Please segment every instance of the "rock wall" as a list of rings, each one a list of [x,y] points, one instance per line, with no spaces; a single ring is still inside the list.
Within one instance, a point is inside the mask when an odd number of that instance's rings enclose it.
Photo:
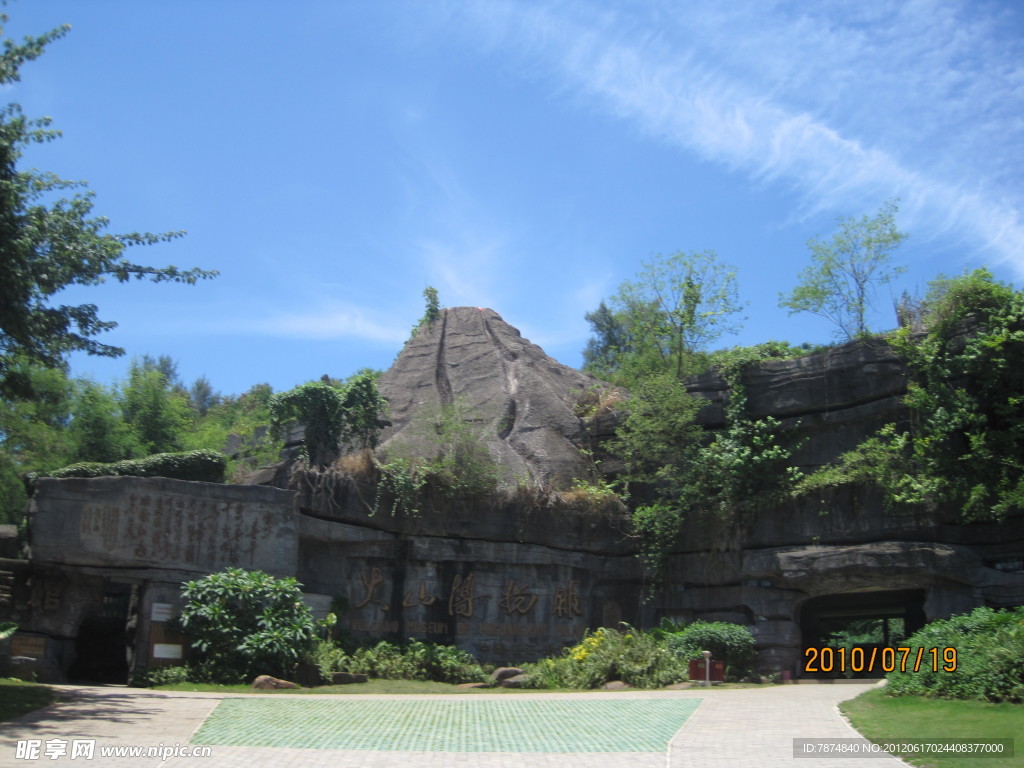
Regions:
[[[0,586],[10,586],[6,594],[0,589],[0,617],[18,622],[19,631],[12,640],[12,654],[33,659],[28,673],[42,680],[58,681],[71,678],[124,683],[136,668],[181,662],[185,642],[166,625],[180,605],[181,583],[230,566],[264,570],[279,576],[294,576],[298,566],[298,517],[291,492],[269,487],[220,485],[159,478],[109,477],[91,479],[40,479],[29,507],[31,559],[0,561]]]
[[[123,627],[113,644],[128,645],[138,664],[173,663],[183,641],[166,630],[181,581],[231,565],[297,576],[317,612],[339,611],[341,628],[357,639],[414,637],[459,645],[501,665],[539,658],[577,640],[584,629],[625,621],[647,627],[664,615],[677,620],[726,620],[747,624],[757,637],[762,669],[801,675],[805,647],[827,641],[830,629],[841,617],[898,619],[906,629],[980,605],[1024,605],[1024,516],[996,524],[962,525],[939,514],[890,513],[871,490],[856,489],[768,509],[743,529],[688,529],[671,562],[668,585],[645,603],[647,586],[622,507],[572,508],[547,491],[499,500],[453,501],[440,495],[426,501],[420,514],[394,517],[375,507],[373,483],[288,462],[260,473],[252,481],[279,487],[222,486],[157,479],[42,480],[32,504],[32,562],[0,567],[0,584],[15,584],[9,596],[0,595],[0,612],[21,622],[23,647],[40,649],[57,676],[103,651],[80,640],[115,631],[103,618],[113,605]],[[430,451],[429,434],[416,426],[426,412],[459,399],[473,412],[489,452],[511,477],[530,476],[535,490],[593,470],[581,450],[615,431],[615,413],[581,406],[611,391],[607,385],[558,365],[489,310],[452,309],[410,342],[380,383],[392,406],[384,453],[404,443]],[[905,421],[906,371],[884,342],[853,343],[797,360],[766,362],[745,374],[751,413],[779,418],[787,435],[801,444],[794,462],[808,469],[830,462],[887,422]],[[691,381],[690,388],[709,401],[699,418],[708,429],[722,427],[727,387],[710,374]]]
[[[758,640],[763,668],[801,672],[805,647],[819,642],[812,629],[818,605],[827,605],[827,612],[852,618],[878,616],[888,611],[912,628],[923,622],[970,610],[977,605],[1010,606],[1024,603],[1024,516],[994,524],[962,524],[949,512],[887,511],[879,494],[868,488],[850,488],[815,499],[794,500],[760,513],[742,532],[730,531],[731,551],[718,551],[726,535],[714,529],[688,531],[671,566],[674,588],[666,594],[661,610],[678,620],[719,619],[748,623]],[[907,388],[907,371],[891,349],[881,339],[848,343],[819,354],[793,360],[768,361],[749,370],[743,378],[751,416],[780,418],[782,437],[799,446],[792,463],[808,471],[830,463],[887,423],[905,424],[910,415],[900,401]],[[722,427],[728,390],[721,378],[709,374],[692,380],[690,390],[710,400],[698,418],[709,430]],[[893,613],[887,605],[895,600],[903,608]]]

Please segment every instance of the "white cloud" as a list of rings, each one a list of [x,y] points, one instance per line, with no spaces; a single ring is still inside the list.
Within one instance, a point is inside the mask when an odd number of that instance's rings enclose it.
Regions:
[[[548,78],[557,95],[616,116],[652,136],[765,183],[781,184],[797,192],[807,210],[829,210],[845,215],[876,209],[883,199],[901,197],[904,227],[923,240],[951,240],[1024,274],[1024,196],[1020,184],[1024,163],[1024,43],[1004,32],[1007,11],[951,0],[865,3],[722,3],[701,1],[625,4],[617,13],[595,13],[592,6],[569,3],[543,5],[498,0],[474,4],[466,17],[487,50],[499,50],[523,63],[528,75]]]
[[[441,302],[444,306],[470,306],[493,307],[497,305],[500,293],[497,289],[502,271],[500,266],[503,247],[501,242],[478,239],[469,232],[450,231],[444,239],[424,240],[417,244],[418,257],[432,284],[438,289]]]
[[[400,345],[409,335],[409,327],[397,324],[390,318],[382,317],[369,309],[349,304],[331,302],[305,312],[281,312],[265,317],[245,326],[266,335],[311,339],[355,338],[369,341]],[[244,326],[238,325],[239,331]]]

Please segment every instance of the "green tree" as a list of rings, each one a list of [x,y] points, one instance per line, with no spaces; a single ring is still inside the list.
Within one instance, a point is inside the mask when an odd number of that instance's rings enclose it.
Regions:
[[[909,365],[910,381],[904,401],[911,413],[909,424],[889,424],[831,465],[804,478],[797,490],[808,495],[847,485],[871,484],[881,488],[889,505],[922,505],[926,508],[956,510],[964,520],[997,520],[1024,509],[1024,378],[1024,293],[996,280],[984,268],[958,278],[934,280],[923,305],[924,334],[903,327],[893,334],[891,343]]]
[[[5,452],[0,452],[0,524],[16,524],[23,518],[28,500],[28,495],[18,467],[15,463],[13,457]]]
[[[644,376],[664,372],[680,378],[692,372],[697,355],[724,334],[737,331],[739,325],[734,316],[741,311],[734,269],[720,262],[713,251],[695,253],[677,252],[645,263],[636,280],[624,282],[611,301],[611,309],[604,305],[587,317],[599,335],[588,348],[605,373],[612,372],[617,382],[628,386]]]
[[[276,438],[280,438],[285,426],[295,420],[304,426],[304,448],[308,461],[321,468],[334,460],[343,444],[364,448],[375,446],[380,427],[379,418],[386,404],[376,388],[376,372],[362,371],[339,385],[324,381],[310,382],[283,393],[275,395],[270,399],[271,431]]]
[[[347,379],[344,384],[344,397],[343,402],[344,416],[341,440],[355,447],[366,449],[376,448],[381,428],[381,415],[386,411],[387,403],[379,393],[376,382],[381,372],[368,369],[363,369]]]
[[[850,339],[867,334],[869,330],[866,317],[876,288],[887,284],[903,272],[903,268],[891,264],[891,255],[908,236],[897,229],[895,219],[899,201],[889,200],[873,217],[849,218],[838,222],[838,231],[828,242],[815,238],[808,242],[812,263],[799,274],[800,282],[790,294],[780,294],[780,306],[788,308],[790,313],[809,312],[825,318],[836,325],[840,336]]]
[[[216,682],[239,682],[260,674],[289,676],[294,665],[313,647],[316,636],[316,625],[309,609],[302,600],[301,585],[293,578],[276,578],[261,571],[248,571],[238,568],[228,569],[182,585],[182,595],[186,603],[179,620],[198,658],[201,676]]]
[[[71,417],[71,403],[72,383],[68,380],[65,366],[45,367],[22,357],[10,365],[11,373],[33,391],[34,397],[30,400],[0,398],[0,448],[11,457],[20,470],[51,469],[66,464],[70,456],[68,428]]]
[[[425,305],[423,316],[418,320],[412,331],[412,338],[415,338],[421,328],[430,326],[440,315],[441,306],[437,289],[431,286],[424,288],[423,294]]]
[[[45,368],[23,357],[12,362],[10,369],[12,375],[35,393],[34,399],[16,399],[0,396],[0,522],[16,522],[23,517],[28,500],[22,475],[27,472],[52,469],[67,464],[73,453],[68,427],[72,412],[72,386],[64,367]]]
[[[585,320],[590,323],[593,335],[588,341],[583,353],[584,369],[601,378],[609,379],[616,378],[623,357],[631,350],[632,344],[626,321],[621,312],[616,314],[602,299],[596,311],[585,314]]]
[[[925,302],[924,320],[927,332],[923,337],[901,328],[893,342],[910,367],[912,383],[904,400],[916,416],[911,423],[909,448],[918,489],[917,500],[955,505],[966,519],[999,519],[1024,505],[1024,293],[996,280],[983,268],[958,278],[940,278],[933,282]]]
[[[746,367],[776,355],[779,345],[770,344],[715,353],[715,366],[728,386],[724,428],[710,432],[697,423],[698,413],[709,401],[689,393],[683,382],[667,372],[643,379],[626,404],[627,416],[610,448],[626,465],[622,479],[632,484],[630,495],[636,502],[632,518],[645,560],[655,573],[662,569],[686,522],[707,528],[713,524],[718,548],[728,549],[758,511],[780,501],[796,481],[796,470],[787,466],[793,450],[782,441],[779,422],[771,417],[753,419],[748,415],[746,391],[742,379]]]
[[[633,501],[632,520],[644,559],[653,571],[660,571],[679,536],[687,513],[686,501],[692,494],[696,471],[706,436],[695,420],[703,402],[689,394],[681,380],[666,372],[639,380],[626,406],[626,419],[609,449],[625,463],[621,479],[630,484],[630,497]]]
[[[210,409],[221,401],[221,395],[213,389],[214,388],[204,374],[194,381],[188,391],[191,404],[193,409],[201,416],[206,416]]]
[[[429,324],[433,322],[440,314],[440,308],[439,297],[437,289],[429,285],[423,292],[425,303],[425,310],[424,315],[420,322],[420,325]]]
[[[180,451],[184,444],[184,436],[190,428],[192,412],[187,394],[167,379],[168,373],[153,366],[145,359],[133,361],[130,371],[128,383],[122,394],[122,409],[125,420],[133,429],[144,452],[149,454]]]
[[[113,462],[142,455],[143,450],[135,434],[123,417],[120,404],[114,393],[104,386],[88,380],[79,380],[74,383],[74,392],[71,408],[71,420],[68,431],[74,462]]]
[[[96,285],[110,278],[127,283],[131,278],[192,283],[217,273],[198,269],[181,270],[174,266],[159,268],[138,264],[124,258],[125,248],[175,239],[183,232],[106,234],[107,219],[92,216],[93,192],[77,191],[69,198],[53,199],[64,190],[83,189],[83,183],[63,180],[55,174],[17,168],[25,146],[57,139],[60,133],[50,128],[50,118],[26,119],[17,103],[0,109],[0,276],[0,395],[29,396],[29,381],[18,375],[17,360],[21,356],[49,366],[58,366],[69,352],[82,351],[93,355],[120,356],[125,350],[99,342],[95,337],[117,325],[113,321],[101,320],[94,304],[66,305],[52,303],[62,290],[73,285]],[[0,56],[0,86],[18,82],[22,64],[41,55],[48,44],[67,33],[68,25],[18,43],[7,38]],[[0,26],[9,18],[0,13]]]
[[[237,436],[238,442],[228,468],[229,477],[239,480],[255,467],[275,461],[279,453],[279,445],[275,444],[268,433],[271,420],[269,403],[273,395],[271,385],[257,384],[241,395],[220,397],[208,409],[205,414],[199,416],[184,437],[185,448],[193,450],[202,449],[222,451],[227,447],[232,435]],[[193,408],[195,408],[194,392],[189,392],[193,397]]]
[[[25,472],[54,469],[67,463],[72,455],[68,426],[71,415],[71,401],[72,383],[68,380],[64,366],[46,368],[23,358],[11,362],[10,371],[35,395],[33,399],[15,399],[0,397],[0,522],[16,522],[23,517],[27,498],[21,476]]]

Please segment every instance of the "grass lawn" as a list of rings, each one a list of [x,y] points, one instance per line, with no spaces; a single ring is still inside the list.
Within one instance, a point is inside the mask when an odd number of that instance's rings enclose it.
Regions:
[[[48,687],[11,678],[0,678],[0,722],[12,719],[60,700],[60,694],[55,690]]]
[[[888,697],[883,690],[872,690],[841,704],[840,708],[859,732],[876,743],[888,740],[927,739],[1014,739],[1014,757],[965,757],[904,756],[905,761],[922,768],[1007,768],[1024,765],[1024,705],[1000,703],[996,704],[974,701],[933,699],[914,696]]]

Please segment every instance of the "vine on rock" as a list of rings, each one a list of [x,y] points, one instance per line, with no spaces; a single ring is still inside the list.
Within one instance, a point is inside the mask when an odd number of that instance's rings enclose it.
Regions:
[[[654,574],[662,573],[683,532],[683,523],[713,525],[719,549],[729,549],[757,511],[786,498],[798,476],[796,469],[786,466],[795,447],[782,445],[778,419],[750,419],[742,376],[748,367],[766,359],[780,356],[780,349],[771,343],[749,348],[738,348],[717,354],[713,361],[729,388],[725,428],[711,435],[696,423],[697,414],[707,401],[689,393],[681,381],[670,375],[649,377],[634,391],[625,422],[611,448],[627,466],[622,479],[640,486],[634,497],[644,501],[633,510],[633,525],[641,543],[641,554]]]
[[[889,507],[906,505],[955,511],[962,520],[997,520],[1024,509],[1024,328],[1024,293],[995,281],[989,271],[981,269],[957,278],[941,278],[933,282],[923,305],[924,333],[915,333],[913,328],[900,328],[889,341],[907,363],[912,379],[903,402],[910,408],[910,424],[889,424],[833,464],[801,480],[799,491],[808,494],[846,485],[871,484],[881,489]]]
[[[307,460],[317,467],[326,466],[335,458],[342,443],[361,448],[372,448],[376,446],[380,428],[380,415],[387,405],[377,390],[375,372],[360,372],[341,385],[325,381],[310,382],[272,397],[270,401],[271,431],[275,439],[281,440],[285,426],[295,420],[304,426],[304,453]]]

